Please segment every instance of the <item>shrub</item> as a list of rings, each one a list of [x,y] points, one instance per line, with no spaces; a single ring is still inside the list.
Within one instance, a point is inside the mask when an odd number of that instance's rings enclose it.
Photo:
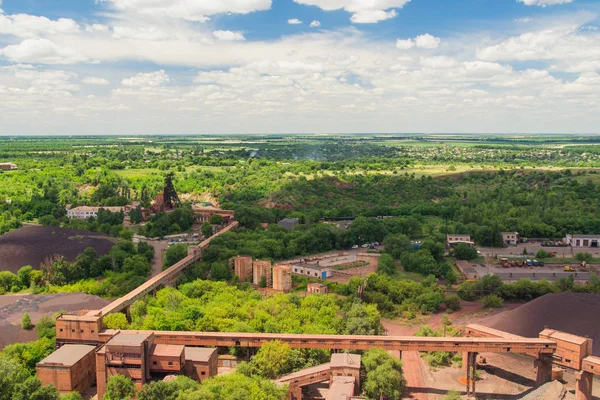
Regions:
[[[474,248],[464,243],[459,243],[454,250],[454,256],[459,260],[472,260],[476,258],[477,258],[477,250]]]
[[[503,299],[495,294],[492,294],[487,296],[482,299],[483,306],[487,308],[497,308],[502,307],[503,303]]]
[[[109,329],[126,329],[130,326],[124,313],[114,313],[105,316],[103,320],[104,326]]]
[[[536,258],[541,259],[551,258],[555,256],[552,252],[547,251],[543,249],[540,249],[536,254]]]
[[[21,321],[21,325],[23,329],[29,330],[33,328],[29,313],[27,313],[27,312],[23,314]]]
[[[461,310],[460,309],[460,297],[457,295],[451,295],[447,297],[446,297],[444,301],[448,310],[455,311]]]

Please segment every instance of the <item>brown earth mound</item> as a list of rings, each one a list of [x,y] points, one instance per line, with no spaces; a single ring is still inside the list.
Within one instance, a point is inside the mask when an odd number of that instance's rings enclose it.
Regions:
[[[563,331],[581,336],[587,336],[593,339],[593,351],[594,355],[600,356],[600,311],[600,294],[566,293],[558,293],[556,294],[548,294],[523,305],[513,310],[505,312],[480,320],[479,324],[500,330],[527,337],[536,337],[546,327]]]
[[[46,257],[56,254],[62,255],[69,260],[73,260],[88,247],[93,247],[99,255],[107,254],[114,244],[112,238],[106,234],[76,229],[47,226],[26,226],[0,236],[0,271],[10,271],[15,273],[23,266],[30,265],[37,270]]]
[[[6,295],[0,296],[0,349],[9,344],[20,342],[27,342],[37,339],[37,334],[35,330],[28,331],[21,328],[20,323],[22,316],[25,312],[29,313],[34,325],[43,315],[51,315],[56,311],[73,312],[83,310],[100,309],[109,303],[109,301],[96,296],[80,293],[61,293],[59,294],[27,295]]]

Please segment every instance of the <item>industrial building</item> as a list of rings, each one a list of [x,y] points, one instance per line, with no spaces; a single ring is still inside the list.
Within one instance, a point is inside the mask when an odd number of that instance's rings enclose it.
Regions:
[[[297,218],[285,218],[280,221],[276,224],[278,225],[289,231],[293,230],[298,223],[299,223],[299,219]]]
[[[596,248],[600,247],[600,235],[594,235],[572,234],[567,234],[565,240],[565,241],[569,246],[573,247]]]
[[[200,382],[204,380],[217,375],[218,371],[218,353],[216,348],[209,348],[187,347],[185,349],[185,375]]]
[[[12,163],[0,163],[0,170],[15,170],[18,168],[16,164]]]
[[[253,285],[260,285],[261,278],[264,276],[266,280],[266,287],[272,287],[272,268],[271,261],[267,260],[258,260],[253,262],[252,266],[253,268]]]
[[[503,242],[504,244],[508,246],[513,245],[517,245],[519,241],[519,236],[518,232],[502,232]]]
[[[209,205],[202,206],[198,205],[193,205],[192,208],[196,217],[199,222],[205,222],[210,220],[213,215],[220,215],[223,219],[223,223],[226,224],[230,223],[234,217],[234,210],[225,210]]]
[[[73,208],[67,209],[67,218],[73,218],[82,220],[86,220],[91,217],[96,218],[99,210],[102,209],[107,210],[114,213],[123,212],[124,215],[129,215],[130,207],[104,207],[82,206]]]
[[[328,287],[326,284],[318,283],[308,283],[307,286],[307,293],[310,294],[324,294],[328,293]]]
[[[285,292],[289,292],[291,290],[292,282],[291,276],[292,272],[292,266],[286,265],[282,265],[273,267],[273,289]]]
[[[325,279],[332,276],[331,268],[327,266],[321,266],[317,264],[294,264],[293,267],[292,273],[299,275],[309,276],[314,278]]]
[[[77,391],[83,394],[96,383],[96,353],[95,355],[96,346],[76,344],[72,344],[63,346],[45,358],[36,365],[36,376],[45,384],[53,383],[62,395],[70,392]]]
[[[252,276],[253,272],[252,267],[252,257],[248,256],[238,256],[233,258],[234,271],[235,275],[239,278],[239,280],[243,282],[252,280]]]

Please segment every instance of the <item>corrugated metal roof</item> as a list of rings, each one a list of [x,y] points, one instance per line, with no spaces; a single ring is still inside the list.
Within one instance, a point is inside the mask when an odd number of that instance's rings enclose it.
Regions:
[[[185,347],[185,361],[208,362],[210,358],[217,350],[216,348],[211,348],[189,347]]]
[[[152,348],[150,352],[150,356],[165,357],[179,357],[184,351],[185,346],[181,345],[156,344]]]

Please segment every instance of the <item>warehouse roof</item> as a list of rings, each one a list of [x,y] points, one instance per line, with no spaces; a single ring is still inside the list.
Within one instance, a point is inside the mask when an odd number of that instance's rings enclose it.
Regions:
[[[180,357],[184,351],[185,347],[182,345],[155,344],[152,348],[150,354],[151,356],[164,357]]]
[[[68,344],[61,347],[37,364],[39,366],[49,366],[54,365],[73,366],[91,352],[95,351],[95,346]]]
[[[332,355],[330,364],[332,368],[339,367],[351,367],[360,368],[361,364],[361,356],[356,354],[344,353],[337,353]]]
[[[566,342],[580,345],[585,343],[591,340],[591,339],[556,330],[552,329],[544,329],[540,334],[540,336],[558,340],[561,340]]]
[[[216,348],[211,348],[189,347],[185,347],[185,360],[187,361],[204,362],[208,362],[213,354],[215,354],[217,350]]]
[[[333,377],[329,392],[326,397],[326,400],[346,400],[350,397],[354,395],[354,391],[355,381],[354,377],[342,376]]]
[[[153,335],[153,332],[148,332],[144,333],[120,333],[114,336],[106,345],[112,346],[110,345],[117,346],[140,346],[142,343]]]

